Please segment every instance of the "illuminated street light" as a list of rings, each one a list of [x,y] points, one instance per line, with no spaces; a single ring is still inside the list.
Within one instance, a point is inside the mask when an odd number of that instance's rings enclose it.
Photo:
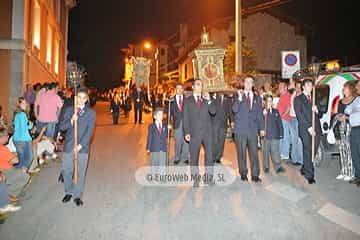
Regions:
[[[152,48],[152,46],[149,42],[145,42],[144,44],[144,48],[148,50]]]

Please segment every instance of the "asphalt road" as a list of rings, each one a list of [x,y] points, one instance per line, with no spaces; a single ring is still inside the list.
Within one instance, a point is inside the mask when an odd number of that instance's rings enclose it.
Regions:
[[[169,240],[188,239],[299,239],[360,239],[360,189],[349,184],[335,179],[338,173],[338,159],[327,159],[327,164],[316,170],[317,185],[308,185],[300,175],[296,167],[285,164],[286,173],[277,176],[272,170],[268,175],[261,174],[263,182],[259,184],[241,182],[238,178],[229,186],[202,187],[195,189],[189,186],[173,187],[146,187],[136,183],[134,175],[139,167],[148,165],[149,161],[145,149],[147,124],[151,121],[147,115],[145,124],[135,126],[132,122],[132,116],[128,119],[121,118],[119,126],[111,126],[111,118],[106,103],[97,103],[97,126],[92,146],[84,196],[84,206],[78,208],[71,202],[64,205],[61,201],[64,194],[62,185],[56,182],[62,163],[52,163],[41,171],[34,179],[29,189],[21,200],[22,210],[10,215],[9,219],[0,227],[0,240],[107,239],[122,240],[165,239]],[[234,144],[227,141],[223,163],[238,172]]]

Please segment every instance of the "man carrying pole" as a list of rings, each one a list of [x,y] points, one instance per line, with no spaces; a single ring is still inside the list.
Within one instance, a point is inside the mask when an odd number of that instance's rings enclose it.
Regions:
[[[313,162],[319,146],[322,132],[320,122],[321,114],[313,101],[316,101],[312,95],[314,84],[312,79],[305,79],[302,81],[303,93],[295,98],[294,103],[294,107],[299,124],[299,134],[303,144],[303,158],[304,162],[301,169],[301,173],[307,180],[309,184],[315,184],[314,164]]]
[[[73,198],[76,205],[79,206],[83,205],[81,198],[83,192],[90,146],[90,141],[94,131],[96,115],[95,111],[91,109],[88,103],[89,98],[88,93],[86,88],[79,88],[75,97],[74,98],[75,106],[66,108],[64,111],[64,116],[59,126],[60,130],[66,132],[64,146],[62,173],[64,180],[65,194],[66,194],[62,200],[65,203],[69,201]]]

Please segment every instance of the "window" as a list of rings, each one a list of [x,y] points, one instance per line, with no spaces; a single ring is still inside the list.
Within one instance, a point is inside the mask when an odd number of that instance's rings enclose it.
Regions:
[[[329,97],[330,89],[328,85],[318,85],[316,88],[316,102],[319,108],[319,111],[323,113],[327,113],[329,101]]]
[[[58,74],[59,72],[59,49],[60,51],[59,46],[59,40],[55,40],[54,45],[54,70],[55,74]]]
[[[38,49],[40,49],[40,37],[41,15],[41,11],[40,6],[38,2],[39,1],[35,1],[34,7],[34,11],[33,28],[33,45]]]
[[[47,50],[46,59],[47,63],[51,64],[52,56],[52,35],[53,35],[51,26],[49,25],[48,24],[47,39]]]

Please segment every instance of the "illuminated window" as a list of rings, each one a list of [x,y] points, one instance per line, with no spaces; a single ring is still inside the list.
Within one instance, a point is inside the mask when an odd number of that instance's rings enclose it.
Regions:
[[[59,46],[59,40],[56,40],[54,44],[54,52],[55,56],[54,57],[55,59],[54,62],[55,60],[54,65],[54,71],[57,75],[59,72],[59,49],[60,51]]]
[[[47,63],[51,64],[52,52],[52,29],[50,25],[48,25],[47,38],[47,50],[46,59]]]
[[[34,28],[33,37],[33,45],[39,49],[40,49],[40,36],[41,16],[41,12],[39,3],[36,1],[35,0],[34,10],[34,14],[33,25],[34,23],[33,30]]]

